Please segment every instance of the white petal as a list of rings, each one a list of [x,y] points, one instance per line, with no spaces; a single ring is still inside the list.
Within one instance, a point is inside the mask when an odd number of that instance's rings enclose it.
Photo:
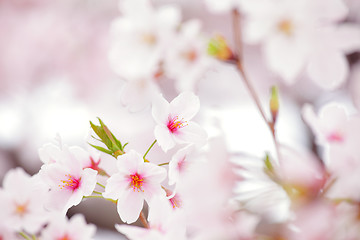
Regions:
[[[158,96],[154,98],[152,105],[152,115],[157,124],[166,124],[168,120],[169,114],[169,107],[170,105],[162,95],[163,94],[159,94]]]
[[[288,38],[280,36],[274,36],[269,39],[264,46],[265,58],[270,69],[279,74],[289,84],[293,84],[296,78],[304,67],[305,59],[307,52],[306,48],[306,44],[299,39],[293,38]]]
[[[129,183],[126,179],[122,174],[114,174],[108,179],[105,188],[105,192],[103,193],[103,197],[108,198],[114,199],[115,200],[119,198],[119,197],[126,188],[128,187]]]
[[[357,51],[360,51],[360,29],[359,25],[353,24],[348,24],[341,24],[336,30],[336,32],[334,38],[336,46],[338,47],[347,54]]]
[[[133,189],[129,189],[121,198],[119,198],[117,205],[117,209],[120,217],[122,221],[129,224],[135,222],[138,218],[143,206],[144,199],[141,192],[134,191]]]
[[[175,142],[171,134],[166,126],[161,126],[159,125],[155,127],[154,134],[158,144],[162,148],[164,152],[168,152],[167,151],[175,146]]]
[[[332,90],[340,86],[346,79],[348,75],[349,67],[346,59],[344,55],[340,51],[332,50],[326,49],[328,50],[320,50],[312,56],[307,67],[307,71],[311,79],[313,80],[321,87],[328,90]]]
[[[174,136],[175,140],[180,143],[192,143],[196,145],[198,147],[200,147],[206,144],[207,138],[207,134],[205,130],[199,125],[198,124],[193,122],[189,122],[188,125],[180,129],[179,130]]]
[[[90,168],[86,168],[85,170],[84,168],[81,178],[81,186],[80,186],[82,193],[83,196],[90,196],[95,188],[97,180],[97,171]]]
[[[199,99],[194,93],[190,92],[183,92],[174,99],[173,100],[170,104],[170,114],[173,118],[174,117],[178,116],[185,119],[185,120],[189,120],[193,118],[200,108],[200,101]]]
[[[125,235],[130,239],[147,239],[145,238],[148,234],[148,229],[135,226],[131,226],[123,224],[122,225],[116,224],[115,227],[117,231]]]

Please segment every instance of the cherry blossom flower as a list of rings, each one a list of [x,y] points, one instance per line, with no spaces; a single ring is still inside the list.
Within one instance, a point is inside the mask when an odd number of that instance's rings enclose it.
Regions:
[[[151,207],[149,210],[149,214],[148,218],[149,222],[149,228],[142,228],[134,226],[124,225],[117,225],[115,226],[118,231],[124,234],[131,239],[162,240],[174,239],[175,240],[186,240],[186,227],[184,215],[182,211],[178,209],[174,210],[169,203],[165,198],[160,198],[156,197],[151,200]]]
[[[174,43],[166,53],[164,61],[164,71],[169,78],[176,79],[175,86],[179,92],[186,91],[194,91],[196,86],[197,81],[199,81],[203,74],[211,65],[212,59],[207,53],[207,42],[200,36],[201,24],[199,20],[190,20],[190,21],[183,23]]]
[[[347,9],[343,2],[338,0],[333,0],[329,1],[319,0],[315,2],[310,0],[299,0],[289,2],[285,0],[269,1],[258,1],[245,1],[243,7],[247,17],[246,23],[244,31],[245,41],[251,44],[262,44],[265,59],[269,68],[278,74],[289,84],[293,84],[305,69],[308,75],[316,84],[325,89],[335,89],[345,81],[348,74],[348,64],[345,55],[360,49],[360,30],[356,25],[350,24],[342,24],[336,25],[339,21],[344,19],[347,13]]]
[[[120,9],[122,13],[121,17],[115,19],[111,27],[111,45],[109,55],[111,66],[114,72],[127,79],[136,79],[139,77],[152,76],[157,70],[159,62],[163,55],[165,49],[173,38],[176,28],[180,22],[180,13],[179,9],[173,6],[162,6],[157,9],[153,8],[148,0],[126,0],[120,2]]]
[[[169,185],[172,185],[179,181],[179,180],[181,176],[187,168],[189,163],[189,156],[191,159],[192,152],[194,151],[194,147],[195,146],[191,145],[181,149],[173,155],[172,159],[169,163],[169,170],[168,175],[169,181]]]
[[[86,222],[83,215],[78,214],[74,215],[69,221],[66,216],[58,215],[54,215],[51,220],[48,226],[41,232],[40,240],[47,240],[51,239],[62,240],[90,240],[94,239],[96,228],[93,224],[86,224]]]
[[[248,227],[246,231],[239,225],[235,219],[234,207],[230,203],[229,199],[233,198],[233,188],[238,178],[234,173],[234,165],[229,160],[229,155],[221,138],[213,138],[210,142],[206,152],[198,156],[194,162],[189,167],[177,184],[177,192],[181,197],[182,203],[180,209],[184,210],[186,217],[187,225],[187,229],[191,230],[192,239],[242,239],[251,238],[256,222],[249,218]]]
[[[199,98],[190,92],[184,92],[171,101],[170,103],[166,101],[162,95],[160,95],[154,99],[152,109],[152,115],[157,125],[155,128],[154,133],[158,143],[165,152],[174,147],[176,143],[193,143],[199,146],[205,144],[207,136],[206,132],[197,124],[191,121],[190,121],[198,111],[200,107]]]
[[[83,168],[87,166],[86,162],[91,162],[89,154],[81,148],[75,147],[70,148],[66,146],[62,147],[61,151],[57,148],[50,145],[46,145],[45,148],[52,151],[44,153],[44,149],[40,149],[41,154],[39,154],[45,158],[45,161],[49,161],[50,163],[43,165],[40,171],[40,173],[49,187],[48,200],[46,206],[49,210],[56,210],[61,211],[65,214],[70,207],[79,204],[84,196],[90,196],[94,189],[96,184],[97,171],[90,168]],[[48,156],[56,158],[50,160],[46,160]]]
[[[273,222],[284,222],[290,217],[290,208],[291,202],[286,192],[281,185],[277,183],[264,171],[265,167],[264,160],[244,155],[240,155],[233,158],[233,160],[240,168],[235,171],[242,179],[236,183],[234,189],[235,197],[234,199],[242,203],[244,207],[250,211],[259,215],[268,221]]]
[[[360,153],[359,148],[357,143],[360,132],[360,119],[359,115],[349,115],[346,111],[345,107],[336,103],[330,103],[320,108],[318,115],[316,115],[312,107],[309,105],[304,106],[303,111],[304,118],[314,132],[318,144],[324,147],[324,162],[327,170],[331,175],[332,179],[334,182],[327,194],[330,198],[343,198],[360,199],[358,180],[359,182],[360,161],[359,157]]]
[[[21,168],[17,168],[9,171],[6,175],[3,182],[3,187],[0,191],[0,203],[1,207],[0,216],[0,222],[4,224],[9,230],[18,231],[25,231],[29,233],[34,234],[41,229],[41,227],[47,222],[48,215],[44,207],[45,198],[47,191],[46,185],[41,184],[39,176],[30,176]]]
[[[125,154],[118,157],[117,166],[118,172],[112,175],[107,181],[103,196],[117,201],[117,211],[122,221],[129,223],[136,222],[143,207],[144,200],[148,202],[155,196],[160,195],[165,196],[165,193],[161,187],[160,183],[166,178],[166,170],[163,168],[151,163],[145,163],[141,155],[133,150],[131,150]]]

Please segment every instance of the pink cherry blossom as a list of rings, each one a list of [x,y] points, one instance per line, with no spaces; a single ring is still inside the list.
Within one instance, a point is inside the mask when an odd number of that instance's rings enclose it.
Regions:
[[[171,79],[176,79],[175,86],[179,92],[186,91],[193,91],[196,89],[197,83],[207,69],[211,66],[212,60],[206,51],[207,43],[204,38],[200,37],[201,24],[199,20],[191,20],[182,24],[179,32],[171,48],[166,53],[164,61],[164,68],[166,75]]]
[[[186,227],[184,215],[181,210],[174,210],[169,203],[165,198],[160,198],[156,197],[151,200],[151,207],[149,210],[149,214],[148,218],[149,222],[149,228],[142,228],[134,226],[124,225],[117,225],[115,226],[118,231],[124,234],[131,239],[136,240],[136,239],[159,240],[166,240],[170,239],[177,240],[186,240]]]
[[[171,101],[170,103],[166,101],[162,95],[160,95],[154,99],[152,109],[152,115],[157,125],[155,128],[154,133],[158,143],[165,152],[172,148],[178,143],[193,143],[199,146],[204,145],[206,141],[207,135],[206,133],[197,123],[190,121],[200,109],[200,103],[198,97],[190,92],[184,92]]]
[[[169,185],[172,185],[179,181],[179,180],[184,172],[188,167],[189,161],[189,156],[191,159],[191,156],[194,150],[194,147],[195,146],[191,145],[181,149],[173,155],[172,159],[169,163],[169,171],[168,175],[169,179]]]
[[[95,187],[97,179],[96,180],[97,173],[94,169],[86,168],[86,162],[91,162],[89,154],[81,148],[75,147],[70,148],[66,146],[62,146],[61,152],[58,148],[50,145],[46,145],[45,148],[52,151],[44,153],[44,148],[40,150],[42,156],[45,157],[45,162],[47,156],[56,157],[49,163],[43,165],[40,171],[40,173],[49,187],[48,199],[46,207],[50,210],[56,210],[61,211],[65,214],[69,208],[80,203],[83,197],[91,195]]]
[[[123,15],[113,21],[111,28],[111,45],[109,55],[111,67],[115,72],[126,79],[135,79],[152,75],[157,71],[159,62],[163,55],[164,49],[170,42],[180,21],[180,13],[179,9],[173,6],[162,6],[155,10],[149,0],[126,0],[120,2],[120,9]]]
[[[298,0],[289,2],[285,0],[271,1],[259,1],[245,1],[244,8],[246,15],[246,23],[244,31],[245,41],[251,44],[262,44],[265,59],[269,68],[281,76],[285,82],[291,84],[295,82],[303,71],[306,71],[308,75],[316,84],[325,89],[334,89],[340,86],[346,80],[349,67],[345,55],[360,49],[360,31],[358,26],[347,24],[336,24],[345,18],[347,13],[347,9],[343,2],[339,0],[319,0],[315,2],[310,0]]]
[[[122,221],[129,223],[136,222],[143,207],[144,200],[148,202],[155,196],[160,195],[165,196],[165,193],[161,187],[160,183],[166,178],[166,170],[163,168],[151,163],[145,163],[141,155],[133,150],[131,150],[125,154],[118,157],[117,166],[118,172],[112,175],[107,181],[103,196],[117,201],[117,210]]]
[[[22,168],[17,168],[9,171],[6,175],[3,182],[3,187],[0,191],[0,203],[1,207],[0,216],[0,222],[4,224],[8,228],[14,231],[25,231],[29,233],[34,234],[41,229],[46,222],[48,217],[48,215],[44,208],[45,198],[47,191],[46,186],[41,183],[41,179],[37,176],[30,177]]]
[[[87,224],[83,215],[78,214],[74,215],[69,221],[66,216],[58,215],[54,215],[51,220],[48,226],[41,232],[40,240],[47,240],[51,239],[62,240],[93,240],[95,235],[96,227],[92,224]]]

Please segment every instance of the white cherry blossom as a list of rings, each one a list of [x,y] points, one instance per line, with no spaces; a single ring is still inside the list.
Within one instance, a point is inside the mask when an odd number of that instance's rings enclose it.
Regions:
[[[1,207],[0,216],[0,222],[13,231],[25,231],[29,233],[34,234],[41,229],[41,228],[46,222],[48,217],[44,207],[45,198],[47,190],[46,186],[42,184],[38,176],[30,176],[21,168],[16,168],[8,172],[4,178],[3,187],[0,191],[0,203]]]
[[[84,150],[78,147],[74,147],[70,148],[66,146],[62,146],[62,148],[59,152],[59,148],[49,145],[44,146],[48,151],[41,149],[40,152],[44,159],[43,161],[48,161],[48,164],[44,164],[39,172],[50,189],[48,196],[46,207],[50,210],[62,211],[64,215],[69,208],[80,203],[83,197],[91,195],[95,187],[97,179],[97,171],[88,167],[89,159],[91,163],[90,155]],[[46,158],[50,156],[52,158]]]
[[[181,15],[179,9],[173,6],[162,6],[157,9],[154,8],[148,0],[125,0],[120,2],[120,8],[122,16],[114,20],[111,27],[111,45],[109,54],[110,64],[115,73],[126,79],[136,79],[139,77],[151,76],[157,71],[159,62],[163,56],[166,47],[170,44],[176,29],[180,22]]]
[[[148,202],[155,196],[165,196],[165,192],[161,187],[160,183],[166,178],[166,171],[165,169],[154,164],[145,162],[141,155],[133,150],[131,150],[125,154],[118,157],[117,166],[118,172],[112,175],[107,181],[103,195],[106,198],[117,200],[117,210],[120,217],[124,222],[131,223],[135,222],[138,218],[144,204],[144,200]]]
[[[174,147],[178,143],[193,143],[199,146],[204,145],[206,142],[207,134],[197,123],[190,121],[199,110],[200,106],[199,98],[191,92],[184,92],[179,95],[169,103],[162,95],[160,95],[154,99],[152,109],[152,115],[157,125],[155,128],[154,133],[158,143],[165,152]]]
[[[54,214],[48,226],[41,232],[40,240],[48,240],[52,239],[61,240],[93,240],[96,231],[96,227],[92,224],[87,224],[83,215],[78,214],[73,216],[69,221],[66,216],[58,215]]]

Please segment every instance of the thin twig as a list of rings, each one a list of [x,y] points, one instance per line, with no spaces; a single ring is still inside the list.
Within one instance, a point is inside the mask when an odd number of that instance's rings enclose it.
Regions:
[[[149,228],[149,225],[145,217],[145,213],[144,215],[143,211],[141,211],[139,217],[142,223],[145,228]]]
[[[148,153],[155,144],[157,142],[156,138],[153,143],[151,145],[147,150],[143,157],[144,161],[146,160],[146,157]]]
[[[264,111],[259,98],[254,88],[249,81],[244,69],[243,58],[243,46],[242,41],[241,22],[240,24],[241,17],[239,11],[235,9],[232,14],[233,26],[233,33],[234,37],[235,49],[237,57],[236,66],[239,71],[240,75],[256,105],[263,119],[269,128],[271,132],[274,143],[277,156],[280,158],[278,143],[276,138],[275,129],[274,123],[267,118]]]

